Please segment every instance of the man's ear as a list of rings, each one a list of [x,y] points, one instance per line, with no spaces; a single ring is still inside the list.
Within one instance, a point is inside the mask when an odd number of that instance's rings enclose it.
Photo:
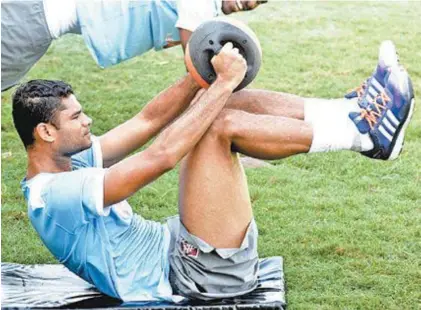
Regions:
[[[39,136],[43,141],[51,143],[55,141],[56,137],[56,133],[57,129],[52,125],[47,123],[40,123],[36,126],[35,130],[35,134]]]

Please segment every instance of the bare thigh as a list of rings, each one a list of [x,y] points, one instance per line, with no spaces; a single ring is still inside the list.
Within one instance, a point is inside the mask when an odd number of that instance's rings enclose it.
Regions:
[[[201,140],[182,162],[180,172],[179,208],[181,221],[190,233],[200,238],[216,248],[232,248],[240,246],[252,218],[252,210],[246,176],[236,151],[259,158],[272,159],[281,158],[309,151],[312,139],[312,130],[309,125],[300,120],[276,116],[251,114],[243,111],[226,109],[222,112]]]
[[[237,153],[232,153],[230,149],[231,145],[214,135],[208,133],[196,147],[187,156],[183,161],[180,168],[180,187],[179,200],[180,218],[187,230],[192,234],[200,238],[216,248],[230,248],[239,247],[252,217],[252,212],[246,177]]]
[[[304,119],[304,99],[295,95],[266,90],[254,89],[244,89],[231,95],[225,107],[229,109],[241,110],[249,113],[266,115],[281,116],[302,120]]]

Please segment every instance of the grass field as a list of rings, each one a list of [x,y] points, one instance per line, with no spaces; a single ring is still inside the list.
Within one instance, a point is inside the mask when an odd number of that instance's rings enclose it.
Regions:
[[[305,155],[274,162],[274,167],[247,170],[255,216],[260,229],[260,256],[282,255],[285,259],[288,304],[291,309],[421,309],[421,109],[417,108],[407,133],[405,149],[400,158],[392,162],[372,161],[352,152]],[[241,16],[257,33],[263,48],[263,65],[253,87],[317,97],[340,97],[349,89],[358,85],[370,75],[376,63],[378,47],[383,39],[393,39],[398,49],[401,61],[410,72],[416,93],[421,89],[421,2],[273,2]],[[87,113],[94,117],[92,132],[98,136],[133,115],[158,92],[178,79],[184,72],[182,53],[178,49],[157,53],[153,52],[105,70],[98,68],[79,37],[67,36],[55,42],[46,55],[30,72],[26,79],[38,78],[61,79],[72,84]],[[2,261],[22,263],[56,263],[43,245],[28,221],[19,183],[25,174],[26,156],[11,121],[11,91],[2,93],[2,208],[1,213]],[[177,212],[177,171],[173,171],[132,197],[130,202],[135,211],[147,218],[158,220]]]

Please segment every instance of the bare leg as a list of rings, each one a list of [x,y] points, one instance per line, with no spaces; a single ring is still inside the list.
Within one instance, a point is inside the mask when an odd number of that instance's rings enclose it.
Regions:
[[[242,110],[243,111],[255,114],[260,114],[277,116],[281,116],[303,120],[304,120],[304,99],[294,95],[271,91],[252,89],[245,89],[233,94],[228,101],[226,107],[230,109]]]
[[[215,247],[220,248],[234,248],[239,247],[252,217],[252,212],[246,177],[237,155],[233,150],[239,151],[248,155],[260,158],[271,159],[280,158],[309,151],[312,140],[312,128],[303,121],[277,116],[251,114],[243,111],[226,109],[220,115],[202,139],[188,155],[180,167],[180,186],[179,205],[181,219],[188,231]]]
[[[366,151],[373,149],[373,143],[368,135],[361,134],[349,116],[353,112],[361,113],[357,98],[351,99],[342,98],[338,99],[302,98],[294,95],[263,90],[243,90],[232,95],[227,103],[226,108],[256,114],[272,116],[283,116],[291,119],[304,120],[313,127],[313,131],[314,137],[311,152],[343,150]],[[277,154],[269,155],[265,152],[261,153],[238,148],[236,150],[253,157],[265,159],[277,158]],[[271,122],[271,117],[266,120]],[[265,133],[262,138],[266,138]],[[236,141],[236,145],[240,141]]]

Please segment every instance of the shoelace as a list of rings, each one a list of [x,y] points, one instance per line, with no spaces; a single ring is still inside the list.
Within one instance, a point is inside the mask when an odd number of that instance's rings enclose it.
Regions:
[[[355,88],[348,91],[348,93],[356,92],[358,97],[358,101],[360,101],[367,87],[367,80],[366,80],[359,86]]]
[[[371,103],[366,109],[362,109],[361,112],[361,118],[367,120],[368,124],[372,130],[375,124],[376,124],[378,119],[381,115],[382,110],[386,110],[387,108],[386,104],[392,100],[383,92],[382,92],[374,98],[373,99]]]

